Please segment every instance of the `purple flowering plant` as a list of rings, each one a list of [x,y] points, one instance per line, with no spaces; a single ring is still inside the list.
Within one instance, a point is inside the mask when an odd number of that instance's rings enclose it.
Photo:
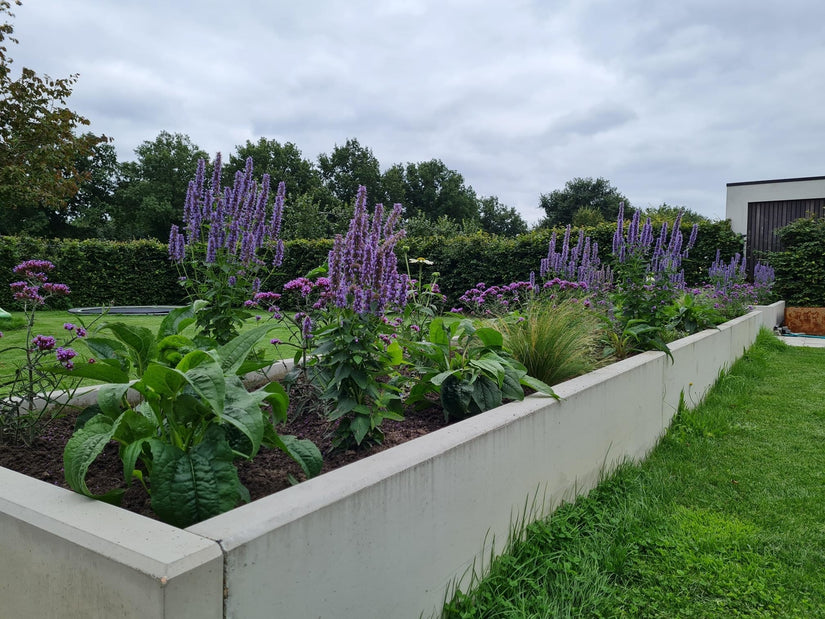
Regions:
[[[49,281],[49,274],[56,267],[48,260],[27,260],[14,267],[13,272],[20,279],[10,284],[14,299],[20,306],[24,315],[25,338],[22,346],[10,346],[0,350],[0,354],[15,351],[22,354],[24,360],[12,368],[8,374],[0,374],[0,389],[4,395],[0,399],[0,441],[30,445],[53,420],[63,415],[79,383],[79,379],[56,373],[55,367],[74,368],[77,353],[70,345],[87,334],[85,327],[67,323],[65,327],[67,334],[59,344],[55,336],[35,332],[36,311],[45,306],[49,298],[66,296],[71,293],[67,285]]]
[[[201,335],[223,345],[237,335],[240,325],[253,315],[242,305],[261,289],[261,279],[270,269],[279,267],[283,261],[284,245],[280,235],[285,196],[285,185],[281,181],[270,206],[270,176],[263,174],[260,184],[253,179],[253,160],[248,157],[244,170],[236,172],[232,187],[221,187],[221,156],[218,152],[213,167],[211,177],[207,179],[205,160],[199,160],[195,179],[190,181],[184,206],[183,229],[174,224],[170,231],[168,250],[170,259],[178,266],[181,283],[186,290],[190,302],[201,300],[208,302],[196,315],[196,323]],[[266,248],[271,249],[271,259],[264,260],[261,256]]]
[[[402,348],[395,339],[394,325],[386,317],[387,312],[403,312],[407,301],[408,279],[407,274],[399,274],[395,249],[398,242],[406,233],[398,227],[403,208],[397,203],[385,217],[383,205],[377,203],[371,218],[368,212],[366,187],[360,186],[354,212],[346,236],[337,235],[328,258],[328,271],[320,306],[302,319],[305,330],[311,329],[313,357],[309,361],[312,379],[321,387],[321,398],[335,405],[328,418],[338,422],[333,443],[336,447],[359,446],[366,442],[379,442],[384,438],[380,426],[385,418],[401,420],[403,379],[397,368],[402,362]]]

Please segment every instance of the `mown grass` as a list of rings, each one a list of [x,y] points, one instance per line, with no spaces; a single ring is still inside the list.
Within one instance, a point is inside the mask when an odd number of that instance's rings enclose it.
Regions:
[[[666,436],[643,465],[624,465],[588,495],[557,510],[549,519],[527,526],[521,541],[513,543],[506,554],[492,562],[486,576],[467,593],[459,593],[444,607],[445,618],[662,617],[825,617],[825,450],[825,349],[791,348],[764,331],[754,347],[716,384],[700,407],[680,412]]]

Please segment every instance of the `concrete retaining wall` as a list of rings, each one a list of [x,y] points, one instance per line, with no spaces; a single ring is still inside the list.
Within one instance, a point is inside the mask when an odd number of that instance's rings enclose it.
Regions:
[[[439,608],[450,585],[488,557],[491,543],[501,549],[513,523],[524,516],[537,517],[594,486],[602,474],[623,460],[644,458],[670,423],[683,391],[688,405],[695,404],[716,379],[753,341],[761,325],[773,326],[774,310],[754,313],[672,344],[673,364],[663,353],[648,352],[555,386],[561,402],[535,395],[456,424],[306,482],[181,531],[0,468],[0,556],[12,558],[0,563],[0,597],[13,616],[99,617],[139,615],[179,619],[208,617],[257,618],[397,618],[425,616]]]

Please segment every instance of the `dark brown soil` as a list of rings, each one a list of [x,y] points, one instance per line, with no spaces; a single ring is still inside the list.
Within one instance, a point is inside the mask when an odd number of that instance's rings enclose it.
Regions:
[[[291,407],[288,422],[278,427],[279,434],[313,440],[324,456],[323,472],[329,471],[428,433],[446,425],[441,409],[436,406],[420,411],[406,409],[404,422],[386,421],[381,425],[386,437],[382,444],[354,450],[331,452],[331,426],[316,407],[309,406],[299,413]],[[0,445],[0,465],[38,479],[66,488],[63,471],[63,450],[74,429],[75,416],[71,414],[63,418],[54,420],[31,447]],[[254,460],[238,462],[240,480],[248,489],[253,500],[272,494],[290,486],[290,477],[303,481],[304,476],[297,464],[280,451],[262,448]],[[90,468],[87,478],[88,487],[95,493],[101,493],[124,485],[122,464],[117,454],[117,445],[112,441]],[[150,498],[139,482],[134,481],[124,495],[121,507],[151,518],[156,518],[150,508]]]

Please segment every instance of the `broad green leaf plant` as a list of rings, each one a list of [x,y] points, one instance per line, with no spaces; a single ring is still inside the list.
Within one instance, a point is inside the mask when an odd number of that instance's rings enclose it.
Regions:
[[[408,342],[420,379],[412,389],[407,401],[412,404],[425,402],[428,394],[434,393],[439,395],[446,421],[462,419],[499,406],[504,399],[523,400],[525,386],[552,397],[558,397],[549,385],[528,375],[524,366],[509,355],[503,348],[503,336],[497,329],[488,326],[476,328],[471,320],[467,319],[450,323],[439,316],[430,322],[429,337],[422,342]]]
[[[247,356],[271,327],[265,325],[252,329],[211,350],[202,350],[180,332],[194,321],[199,305],[175,309],[163,321],[156,336],[146,328],[117,323],[104,325],[99,331],[108,330],[115,338],[89,337],[86,342],[95,357],[95,363],[78,365],[71,371],[75,376],[105,381],[99,390],[97,403],[80,414],[76,431],[64,449],[65,478],[72,489],[89,497],[118,504],[125,490],[119,488],[95,495],[86,485],[87,470],[109,441],[117,441],[126,484],[137,478],[151,496],[151,507],[163,521],[182,528],[234,508],[240,502],[249,500],[249,492],[240,482],[234,460],[254,458],[262,446],[281,449],[299,464],[308,478],[320,472],[321,454],[313,443],[290,436],[279,436],[273,423],[286,420],[288,397],[281,384],[272,382],[250,393],[241,382],[241,375],[262,366],[263,362],[246,362]],[[138,404],[130,404],[126,394],[131,389],[140,395]],[[263,405],[268,403],[271,413],[266,412]]]

